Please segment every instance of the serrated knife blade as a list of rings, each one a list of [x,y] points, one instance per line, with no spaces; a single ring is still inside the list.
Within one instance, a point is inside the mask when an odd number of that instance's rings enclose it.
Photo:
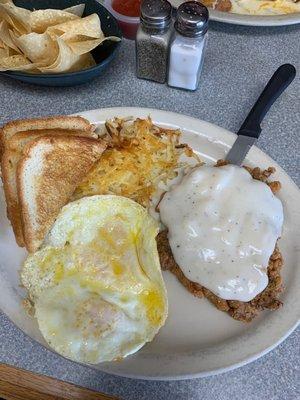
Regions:
[[[243,162],[247,155],[250,149],[255,143],[258,140],[255,138],[242,135],[239,135],[226,157],[226,160],[233,164],[240,166]]]
[[[284,64],[277,69],[267,84],[257,101],[252,108],[242,125],[237,134],[238,136],[232,147],[225,158],[230,164],[241,165],[243,162],[250,149],[257,140],[261,132],[261,127],[260,125],[264,117],[272,105],[293,80],[296,74],[296,70],[294,66],[290,64]]]

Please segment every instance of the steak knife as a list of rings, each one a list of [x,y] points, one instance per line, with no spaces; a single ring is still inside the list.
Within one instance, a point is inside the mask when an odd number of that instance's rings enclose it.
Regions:
[[[256,142],[262,130],[260,125],[264,117],[272,105],[293,80],[296,74],[296,70],[294,66],[290,64],[282,64],[275,72],[269,81],[258,99],[247,116],[237,134],[238,136],[232,147],[225,158],[230,164],[241,165],[250,149]]]

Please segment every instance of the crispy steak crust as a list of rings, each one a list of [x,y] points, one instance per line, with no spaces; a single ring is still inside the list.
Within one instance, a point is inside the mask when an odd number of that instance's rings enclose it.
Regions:
[[[215,295],[211,291],[197,283],[189,280],[183,273],[179,266],[177,265],[172,253],[169,243],[166,229],[157,235],[157,244],[161,265],[163,270],[167,270],[174,274],[177,278],[186,288],[190,293],[199,298],[206,297],[215,307],[221,311],[226,312],[234,319],[245,322],[251,322],[263,309],[276,310],[283,304],[278,298],[283,289],[281,274],[281,268],[283,264],[282,256],[277,246],[275,248],[273,253],[270,258],[268,266],[268,271],[269,283],[265,290],[249,302],[244,302],[233,300],[225,300]],[[266,170],[261,170],[258,168],[251,169],[247,168],[253,177],[264,182],[269,185],[274,194],[281,188],[280,182],[269,182],[268,178],[275,170],[273,167]],[[221,160],[216,166],[226,165]]]

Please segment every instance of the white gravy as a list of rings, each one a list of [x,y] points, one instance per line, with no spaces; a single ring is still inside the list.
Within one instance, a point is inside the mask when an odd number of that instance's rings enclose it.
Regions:
[[[281,233],[283,221],[283,208],[280,200],[274,196],[270,188],[264,183],[253,179],[249,173],[243,168],[231,165],[220,167],[202,166],[194,169],[182,179],[181,183],[173,186],[165,195],[159,205],[161,220],[168,229],[168,235],[170,244],[175,260],[187,278],[204,286],[223,299],[232,300],[249,301],[265,289],[268,283],[267,268],[269,259],[274,249],[277,240]]]

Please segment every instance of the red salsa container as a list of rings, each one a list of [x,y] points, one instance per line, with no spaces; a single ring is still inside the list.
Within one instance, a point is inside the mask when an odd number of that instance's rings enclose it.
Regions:
[[[141,0],[105,0],[104,5],[111,13],[117,20],[120,27],[125,38],[133,40],[135,39],[137,31],[140,21],[140,6]]]

